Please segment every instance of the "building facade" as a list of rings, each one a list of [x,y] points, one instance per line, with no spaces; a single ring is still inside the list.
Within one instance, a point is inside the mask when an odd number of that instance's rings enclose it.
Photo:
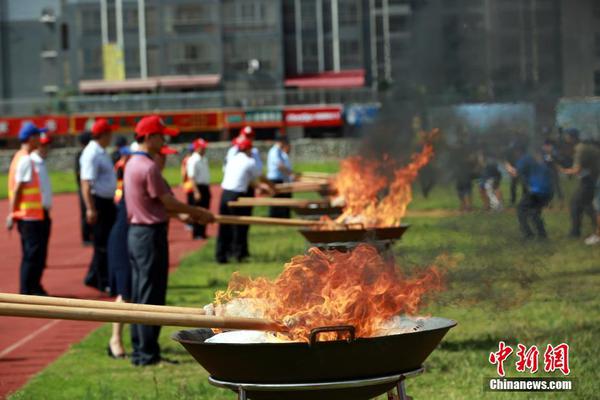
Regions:
[[[392,86],[405,97],[434,96],[460,101],[506,101],[549,97],[594,95],[600,93],[600,4],[593,0],[382,0],[146,0],[140,16],[138,0],[0,0],[0,95],[3,99],[44,98],[76,94],[184,92],[221,93],[227,104],[238,100],[242,105],[248,102],[239,92],[276,91],[287,89],[314,89],[332,91],[354,88],[384,89]],[[105,82],[111,53],[107,53],[111,44],[117,44],[117,54],[121,59],[123,83]]]

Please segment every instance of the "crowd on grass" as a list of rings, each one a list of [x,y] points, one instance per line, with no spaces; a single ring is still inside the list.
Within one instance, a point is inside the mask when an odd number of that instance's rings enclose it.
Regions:
[[[580,140],[580,132],[576,129],[566,129],[557,139],[548,138],[538,147],[530,146],[524,141],[514,140],[505,148],[479,146],[475,141],[459,140],[457,144],[450,148],[453,178],[460,203],[460,210],[466,212],[473,211],[473,186],[477,188],[484,210],[493,211],[501,211],[507,206],[516,208],[520,231],[525,239],[538,238],[543,240],[548,238],[541,212],[550,205],[551,201],[555,198],[562,203],[566,198],[561,182],[561,174],[577,181],[577,187],[569,200],[570,230],[567,234],[574,239],[582,236],[582,224],[585,216],[589,217],[592,228],[591,234],[584,239],[586,245],[596,245],[600,243],[600,143],[593,140]],[[503,177],[509,178],[509,192],[508,200],[503,194],[501,184]]]

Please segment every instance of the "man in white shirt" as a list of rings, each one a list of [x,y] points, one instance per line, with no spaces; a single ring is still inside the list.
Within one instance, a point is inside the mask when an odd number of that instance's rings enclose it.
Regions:
[[[291,163],[288,154],[290,150],[290,145],[287,137],[278,135],[275,139],[275,143],[268,152],[267,161],[267,178],[273,185],[290,182],[294,179]],[[269,213],[269,217],[280,218],[290,218],[290,207],[270,207]],[[273,196],[279,198],[291,198],[293,193],[282,193]]]
[[[92,128],[92,139],[83,152],[80,159],[80,176],[83,199],[86,207],[86,218],[88,223],[93,226],[93,235],[94,253],[84,283],[88,286],[96,288],[101,291],[105,291],[108,286],[108,273],[107,244],[110,231],[116,218],[116,208],[113,200],[117,183],[112,161],[106,149],[110,145],[112,137],[112,129],[106,119],[97,119]]]
[[[186,163],[187,177],[193,184],[193,192],[188,194],[188,204],[203,207],[201,208],[210,209],[210,202],[211,198],[210,187],[210,171],[208,161],[205,155],[208,143],[202,139],[197,139],[192,143],[194,152],[189,158]],[[194,239],[206,239],[206,225],[194,224],[192,234]]]
[[[229,160],[233,158],[240,151],[239,149],[238,142],[246,137],[252,141],[255,137],[255,130],[250,126],[245,126],[240,131],[239,135],[232,142],[233,146],[228,151],[225,159],[224,172]],[[268,184],[267,180],[263,174],[263,164],[260,152],[257,148],[253,147],[251,148],[250,155],[254,160],[256,173],[261,181]],[[242,238],[240,241],[244,246],[241,250],[241,258],[246,258],[250,256],[248,247],[247,246],[248,241],[247,239],[250,227],[250,225],[245,225],[240,227],[239,231]],[[237,209],[238,215],[251,216],[253,208],[251,207],[242,207]],[[244,196],[245,197],[255,197],[255,192],[254,187],[250,186]]]
[[[43,267],[41,272],[40,270],[40,279],[44,269],[47,267],[47,258],[49,241],[51,230],[52,221],[50,212],[52,207],[52,189],[49,175],[45,160],[47,159],[50,148],[51,140],[50,136],[46,134],[42,134],[40,138],[40,145],[30,156],[33,166],[39,177],[40,188],[45,218],[44,219],[43,244],[42,251]]]
[[[222,215],[245,215],[243,209],[234,207],[229,207],[228,202],[237,200],[240,197],[245,196],[250,188],[256,185],[264,185],[255,183],[260,176],[260,172],[256,167],[256,162],[252,156],[252,141],[247,137],[242,137],[237,140],[237,146],[239,150],[226,164],[223,180],[221,186],[223,190],[220,205],[220,209],[219,213]],[[247,235],[244,235],[244,225],[232,225],[220,224],[219,226],[216,249],[216,261],[219,263],[227,263],[230,256],[235,257],[239,262],[247,257]]]

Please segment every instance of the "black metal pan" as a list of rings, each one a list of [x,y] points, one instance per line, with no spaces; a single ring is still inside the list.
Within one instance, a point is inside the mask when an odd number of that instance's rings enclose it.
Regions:
[[[298,231],[311,243],[317,243],[322,244],[326,243],[347,242],[381,241],[388,240],[396,240],[401,238],[410,225],[403,224],[397,227],[372,228],[364,229],[329,230],[322,230],[302,229]]]
[[[222,381],[249,383],[309,383],[371,378],[386,376],[412,371],[420,368],[425,360],[440,342],[449,329],[455,326],[456,322],[442,318],[429,318],[422,329],[414,332],[371,338],[362,338],[339,341],[300,343],[296,342],[284,343],[230,344],[204,342],[214,334],[208,329],[185,330],[175,333],[172,338],[182,344],[191,355],[215,378]],[[249,397],[257,399],[267,399],[264,393],[257,392]],[[394,386],[389,385],[377,388],[383,393]],[[317,398],[315,393],[311,393],[311,398]],[[338,328],[319,328],[325,330]]]

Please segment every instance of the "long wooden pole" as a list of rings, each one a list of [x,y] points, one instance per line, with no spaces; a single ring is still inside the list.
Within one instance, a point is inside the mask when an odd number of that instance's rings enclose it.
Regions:
[[[298,227],[305,227],[317,225],[321,225],[322,223],[318,221],[312,221],[297,219],[276,218],[262,217],[239,216],[225,215],[215,215],[215,222],[223,224],[246,225],[276,225]]]
[[[182,313],[194,315],[205,315],[205,311],[201,308],[166,306],[139,304],[118,302],[78,299],[57,297],[38,296],[4,293],[0,293],[0,303],[32,304],[58,306],[88,308],[107,309],[117,310],[134,311],[161,312],[166,313]]]
[[[325,206],[329,205],[329,201],[325,200],[292,199],[286,198],[240,198],[237,200],[228,202],[229,207],[267,206],[297,207],[310,207],[311,205],[318,206]]]
[[[113,322],[151,325],[230,329],[277,331],[285,331],[286,327],[269,320],[238,317],[225,317],[176,313],[136,311],[75,307],[41,305],[34,304],[0,303],[0,315],[5,316],[57,319],[104,322]]]
[[[326,190],[329,188],[329,184],[325,183],[301,182],[295,182],[291,183],[286,183],[278,184],[274,185],[274,188],[277,193],[282,193],[305,192],[312,192]]]

